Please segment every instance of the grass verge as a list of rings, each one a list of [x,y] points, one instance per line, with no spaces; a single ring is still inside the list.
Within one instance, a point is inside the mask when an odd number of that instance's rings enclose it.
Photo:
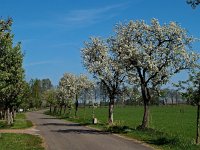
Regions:
[[[44,150],[44,148],[42,146],[42,139],[37,136],[33,135],[23,134],[7,133],[1,133],[0,142],[0,150]]]
[[[33,126],[32,122],[26,119],[26,117],[25,113],[17,113],[16,116],[15,120],[13,125],[9,126],[7,126],[5,121],[4,120],[0,120],[0,129],[22,129],[29,128]]]

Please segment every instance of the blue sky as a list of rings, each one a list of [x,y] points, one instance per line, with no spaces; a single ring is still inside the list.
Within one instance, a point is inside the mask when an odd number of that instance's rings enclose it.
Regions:
[[[88,72],[82,66],[81,61],[80,50],[83,46],[84,41],[87,41],[90,36],[94,36],[107,37],[113,33],[113,28],[116,23],[122,22],[126,22],[130,20],[140,20],[142,19],[149,22],[151,18],[157,18],[161,24],[171,21],[175,21],[188,30],[189,33],[195,37],[200,38],[200,22],[199,18],[200,14],[200,6],[194,10],[190,6],[186,4],[185,0],[118,0],[77,0],[75,1],[67,0],[0,0],[0,14],[1,18],[13,17],[14,23],[12,28],[15,35],[15,42],[22,42],[22,49],[25,54],[24,63],[24,67],[26,71],[26,79],[29,80],[32,78],[50,78],[55,86],[65,72],[71,72],[77,74]],[[194,48],[200,51],[200,45],[195,43]],[[174,79],[178,78],[184,74]]]

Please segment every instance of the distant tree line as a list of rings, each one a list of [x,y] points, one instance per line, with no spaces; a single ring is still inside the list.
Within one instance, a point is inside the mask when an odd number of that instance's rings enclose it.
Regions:
[[[20,106],[25,110],[32,109],[36,108],[35,109],[39,108],[46,107],[46,100],[44,98],[45,92],[53,88],[53,86],[50,79],[46,78],[48,79],[32,79],[28,82],[30,83],[26,83],[26,98]]]

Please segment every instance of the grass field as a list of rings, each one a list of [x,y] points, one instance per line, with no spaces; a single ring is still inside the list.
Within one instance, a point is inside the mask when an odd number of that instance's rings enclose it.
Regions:
[[[193,144],[195,140],[196,122],[196,107],[192,106],[184,105],[179,105],[175,106],[150,106],[150,117],[149,126],[151,128],[145,131],[136,130],[137,126],[141,124],[143,113],[143,107],[137,106],[115,107],[114,112],[114,119],[116,126],[112,127],[109,127],[106,125],[107,121],[108,108],[95,108],[95,117],[99,120],[99,124],[94,126],[99,128],[108,130],[116,132],[119,131],[126,130],[129,132],[123,133],[127,136],[133,137],[140,140],[144,141],[147,143],[152,144],[157,147],[164,149],[186,149],[184,150],[193,149],[200,149],[200,147]],[[72,121],[79,122],[83,124],[91,124],[92,120],[92,108],[80,108],[78,112],[78,117],[76,118],[73,117],[73,111],[71,115],[72,116],[62,115],[63,118],[67,118]]]
[[[17,113],[16,116],[15,121],[13,125],[9,126],[6,125],[5,121],[0,120],[0,129],[23,129],[28,128],[33,126],[31,121],[27,120],[25,114],[23,113]]]
[[[44,150],[44,148],[42,146],[42,142],[41,138],[40,138],[36,136],[26,134],[22,134],[6,133],[2,133],[0,139],[0,150]]]

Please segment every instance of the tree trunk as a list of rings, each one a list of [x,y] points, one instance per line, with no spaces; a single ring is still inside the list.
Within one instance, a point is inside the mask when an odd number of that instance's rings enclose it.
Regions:
[[[178,105],[178,92],[176,90],[176,98],[175,96],[176,100],[176,105]]]
[[[86,117],[86,108],[84,106],[84,121]]]
[[[200,140],[199,136],[200,134],[200,102],[198,102],[197,111],[197,123],[196,136],[196,144],[199,144]]]
[[[141,128],[144,129],[148,127],[149,119],[149,107],[148,102],[144,102],[144,110],[143,119],[142,123]]]
[[[109,109],[108,122],[109,124],[113,124],[113,115],[114,103],[114,99],[111,99],[109,103]]]
[[[15,110],[13,106],[12,108],[12,118],[13,122],[15,118]]]
[[[53,113],[56,114],[57,112],[57,106],[54,106],[54,110]]]
[[[64,114],[66,114],[66,107],[68,106],[64,105]]]
[[[52,112],[52,105],[50,103],[50,115]]]
[[[141,90],[143,99],[144,111],[142,123],[143,124],[139,127],[142,129],[148,128],[149,118],[149,102],[151,97],[150,96],[149,90],[145,85],[141,85]]]
[[[174,104],[173,99],[173,97],[171,97],[172,105]]]
[[[60,106],[60,116],[62,113],[62,106]]]
[[[0,119],[3,120],[4,118],[4,112],[3,108],[0,112]]]
[[[14,118],[16,118],[16,109],[14,109]]]
[[[7,125],[11,125],[11,119],[10,114],[11,116],[10,111],[10,109],[8,108],[7,107],[6,118]]]
[[[78,98],[76,94],[76,96],[75,109],[75,117],[77,117],[78,105]]]
[[[70,111],[68,113],[70,118],[71,112],[71,108],[70,106],[68,111]]]
[[[197,125],[196,138],[196,144],[199,144],[200,140],[200,136],[199,138],[200,132],[200,98],[199,100],[200,94],[200,82],[199,80],[198,91],[198,99],[197,112]]]
[[[10,113],[10,124],[12,125],[14,122],[13,115],[14,117],[12,110]]]
[[[4,120],[7,120],[7,109],[8,108],[4,109]]]

